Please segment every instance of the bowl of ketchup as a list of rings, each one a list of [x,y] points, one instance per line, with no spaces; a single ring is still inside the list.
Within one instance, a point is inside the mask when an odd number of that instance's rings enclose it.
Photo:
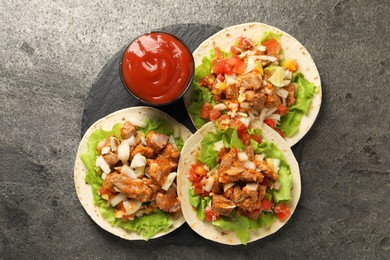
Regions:
[[[122,82],[127,91],[137,99],[147,104],[154,106],[160,106],[169,104],[174,102],[182,97],[189,87],[192,81],[194,73],[194,61],[191,52],[181,40],[171,34],[163,32],[150,32],[137,37],[128,45],[123,54],[120,64],[120,74]]]

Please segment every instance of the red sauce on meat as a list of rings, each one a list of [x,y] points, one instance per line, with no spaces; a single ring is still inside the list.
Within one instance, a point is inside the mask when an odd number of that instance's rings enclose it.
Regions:
[[[121,68],[122,78],[125,85],[133,94],[142,100],[154,104],[164,104],[176,100],[185,90],[192,79],[193,69],[194,65],[192,56],[190,52],[183,43],[173,36],[165,33],[157,32],[151,32],[143,35],[134,40],[127,48],[123,54]]]

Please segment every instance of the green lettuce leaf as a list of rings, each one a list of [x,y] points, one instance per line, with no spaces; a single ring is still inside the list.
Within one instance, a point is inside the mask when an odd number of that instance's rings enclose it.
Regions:
[[[159,118],[158,118],[154,120],[147,119],[145,120],[146,126],[143,128],[139,128],[140,130],[146,134],[150,132],[152,130],[154,130],[162,134],[167,135],[169,136],[173,134],[173,127],[169,124],[163,119]]]
[[[201,143],[201,147],[200,152],[197,159],[201,162],[205,164],[211,169],[215,168],[217,165],[217,151],[214,150],[214,143],[215,143],[221,140],[222,133],[220,132],[210,132],[202,139]]]
[[[96,158],[98,155],[96,149],[99,142],[106,139],[111,135],[115,135],[117,138],[122,139],[120,135],[120,128],[123,124],[117,123],[110,132],[100,129],[95,130],[91,135],[87,142],[88,148],[86,153],[80,156],[81,159],[88,171],[85,177],[86,183],[91,184],[94,204],[98,206],[103,217],[113,226],[119,226],[127,230],[136,232],[142,236],[146,241],[157,233],[168,230],[172,223],[172,217],[168,214],[159,210],[149,215],[145,215],[139,218],[129,221],[124,222],[114,217],[114,208],[97,193],[103,183],[103,180],[100,175],[96,170]],[[161,127],[160,123],[153,122],[149,122],[147,127],[151,130],[152,129],[166,131],[167,127],[163,126]]]
[[[282,117],[280,122],[279,127],[286,137],[292,136],[294,134],[298,131],[301,119],[303,115],[308,113],[313,97],[317,90],[316,86],[302,77],[298,77],[297,82],[297,92],[296,103],[292,106],[290,106],[287,114]]]
[[[213,222],[211,222],[212,224],[226,230],[235,232],[236,236],[240,240],[242,244],[246,245],[249,238],[249,235],[251,226],[250,221],[247,217],[243,216],[232,215],[228,217],[223,216],[217,220]]]

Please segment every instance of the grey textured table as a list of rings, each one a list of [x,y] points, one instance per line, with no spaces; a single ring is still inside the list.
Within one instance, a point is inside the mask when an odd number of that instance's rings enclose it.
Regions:
[[[163,1],[129,1],[125,2],[96,0],[80,1],[5,0],[0,4],[0,116],[0,258],[9,259],[32,258],[141,258],[183,259],[256,258],[339,258],[388,259],[390,254],[390,131],[389,48],[390,42],[389,25],[390,5],[388,1],[296,1],[292,2],[260,1]],[[147,242],[140,241],[132,242],[115,237],[98,227],[84,211],[76,196],[73,181],[74,158],[79,141],[84,107],[89,90],[105,63],[136,34],[177,23],[205,23],[223,27],[250,21],[264,22],[277,27],[295,36],[311,52],[320,72],[323,89],[323,104],[317,121],[304,140],[301,162],[302,194],[299,205],[291,220],[276,234],[245,246],[228,247],[204,240],[185,226],[165,237]]]

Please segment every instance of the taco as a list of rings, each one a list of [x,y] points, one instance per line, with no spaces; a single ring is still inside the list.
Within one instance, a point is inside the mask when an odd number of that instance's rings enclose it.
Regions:
[[[291,216],[298,203],[301,189],[300,176],[298,164],[288,144],[274,131],[269,126],[264,126],[263,130],[257,129],[245,129],[250,133],[251,137],[249,141],[243,140],[241,136],[242,130],[235,128],[220,128],[209,122],[197,131],[184,145],[179,163],[177,180],[179,189],[178,193],[182,206],[182,210],[186,221],[191,228],[200,235],[207,239],[217,242],[230,245],[245,244],[262,238],[275,232],[283,226]]]
[[[79,200],[88,214],[100,227],[113,234],[128,240],[148,239],[160,237],[174,230],[184,223],[180,202],[177,196],[176,171],[181,149],[184,143],[191,134],[189,130],[169,116],[159,110],[148,107],[134,107],[121,110],[104,117],[92,125],[87,131],[82,139],[78,149],[74,170],[75,186]]]
[[[212,36],[201,44],[193,53],[196,68],[193,82],[189,90],[184,97],[186,107],[193,122],[197,129],[209,121],[220,121],[228,124],[230,119],[239,118],[247,125],[251,121],[260,128],[263,122],[280,133],[291,147],[298,142],[309,130],[314,122],[319,111],[321,102],[321,84],[319,74],[314,62],[310,55],[303,45],[290,35],[274,27],[259,23],[247,23],[226,28]]]

